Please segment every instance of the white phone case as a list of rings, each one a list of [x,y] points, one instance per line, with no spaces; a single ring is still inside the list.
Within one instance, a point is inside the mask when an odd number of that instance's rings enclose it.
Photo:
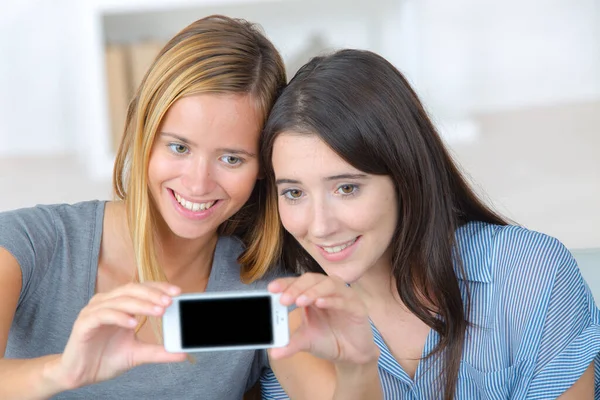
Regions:
[[[270,293],[267,291],[232,291],[230,292],[219,292],[184,294],[173,298],[173,302],[166,310],[162,320],[163,330],[163,339],[165,349],[170,352],[190,352],[251,349],[258,349],[276,347],[282,347],[289,344],[288,308],[280,304],[279,299],[280,295]],[[271,300],[271,307],[272,333],[273,339],[272,343],[264,345],[243,345],[182,348],[181,318],[179,311],[179,302],[182,300],[200,300],[223,299],[227,298],[238,299],[257,297],[263,296],[268,296]],[[221,315],[219,320],[211,321],[206,321],[207,329],[214,324],[219,324],[220,318],[227,318],[233,316]],[[238,333],[243,336],[243,331]]]

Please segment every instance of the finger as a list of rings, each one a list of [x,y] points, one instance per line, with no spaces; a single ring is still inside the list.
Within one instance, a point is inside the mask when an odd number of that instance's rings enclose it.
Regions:
[[[296,305],[301,306],[308,306],[314,303],[319,298],[324,298],[336,296],[341,297],[345,297],[345,292],[347,289],[345,285],[330,278],[326,276],[326,278],[305,289],[302,293],[297,296]]]
[[[342,280],[334,276],[324,276],[322,275],[314,285],[305,288],[304,292],[298,295],[296,302],[296,306],[306,307],[312,305],[318,298],[337,297],[341,297],[350,301],[358,299],[358,295]]]
[[[302,276],[289,277],[285,277],[276,279],[269,283],[268,290],[274,293],[278,293],[283,291],[299,282],[305,282],[316,281],[327,275],[319,273],[313,273],[309,272],[301,275]]]
[[[312,273],[308,273],[296,278],[292,281],[287,281],[288,285],[285,290],[281,292],[281,297],[280,301],[282,305],[290,305],[295,303],[298,297],[304,293],[307,290],[323,281],[328,279],[327,275]]]
[[[139,283],[131,283],[120,287],[110,292],[95,295],[90,304],[94,304],[125,295],[148,300],[160,305],[170,305],[172,296],[180,293],[180,289],[175,286],[162,282],[148,282],[143,284]]]
[[[138,283],[131,283],[118,288],[113,291],[115,295],[126,294],[133,294],[138,293],[141,295],[146,295],[148,294],[154,297],[159,297],[165,295],[170,297],[178,295],[182,292],[179,287],[166,282],[150,282]]]
[[[162,345],[139,343],[132,354],[134,366],[150,363],[164,363],[181,362],[186,360],[187,356],[185,353],[168,353]]]
[[[115,326],[127,329],[134,329],[137,324],[137,320],[130,315],[122,312],[111,309],[105,309],[81,318],[78,318],[74,325],[73,331],[84,335],[102,326]]]
[[[320,298],[316,299],[314,303],[317,308],[323,309],[348,312],[354,315],[363,317],[368,315],[365,304],[360,301],[349,301],[347,299],[340,297],[327,297],[325,298]]]
[[[279,278],[274,280],[268,284],[267,289],[272,293],[279,293],[283,291],[288,287],[295,281],[299,278],[297,277],[289,277],[285,278]]]
[[[159,316],[163,314],[166,307],[162,304],[159,305],[151,301],[130,296],[123,295],[123,296],[112,298],[86,307],[85,314],[92,314],[104,309],[110,309],[129,314],[131,316],[139,315],[150,316]]]
[[[309,351],[311,347],[311,342],[306,329],[303,327],[301,327],[291,336],[288,345],[283,347],[272,348],[268,351],[273,360],[277,360],[293,356],[299,352],[305,351]]]

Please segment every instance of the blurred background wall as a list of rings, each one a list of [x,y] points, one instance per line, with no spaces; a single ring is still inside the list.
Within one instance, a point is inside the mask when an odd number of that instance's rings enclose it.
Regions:
[[[527,227],[553,235],[577,252],[600,247],[600,0],[376,0],[364,1],[328,0],[4,0],[0,18],[0,211],[42,203],[71,202],[93,198],[111,198],[111,174],[115,139],[120,133],[124,108],[137,81],[161,44],[190,22],[215,12],[259,22],[284,56],[290,75],[312,56],[341,47],[365,48],[378,52],[395,64],[413,83],[456,158],[479,192],[504,215]]]

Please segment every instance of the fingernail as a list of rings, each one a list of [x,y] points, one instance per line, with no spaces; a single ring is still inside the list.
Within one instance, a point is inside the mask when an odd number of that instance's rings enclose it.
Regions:
[[[161,313],[163,310],[163,308],[159,306],[154,306],[153,309],[155,313]]]
[[[280,303],[283,305],[288,305],[292,303],[292,297],[288,294],[283,294],[280,299]]]
[[[298,297],[296,303],[298,304],[302,303],[306,303],[310,300],[309,299],[306,295],[302,295]]]
[[[171,286],[168,291],[171,295],[175,295],[179,294],[180,290],[181,289],[175,286]]]
[[[167,305],[171,302],[171,298],[168,296],[162,296],[161,298],[161,302],[166,305]]]

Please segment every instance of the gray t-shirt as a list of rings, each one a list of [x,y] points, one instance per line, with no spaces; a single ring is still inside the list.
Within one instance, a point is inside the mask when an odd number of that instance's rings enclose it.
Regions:
[[[6,248],[17,260],[22,270],[22,288],[15,316],[10,330],[5,358],[32,358],[50,354],[62,353],[78,314],[94,295],[103,225],[105,201],[91,201],[74,204],[41,206],[0,213],[0,246]],[[196,363],[151,364],[135,368],[112,380],[56,395],[53,399],[218,399],[229,400],[242,398],[244,392],[254,384],[268,363],[265,351],[246,350],[194,353]],[[240,282],[240,268],[236,260],[244,246],[236,237],[220,237],[215,251],[212,269],[206,290],[211,291],[264,289],[271,277],[247,285]]]

